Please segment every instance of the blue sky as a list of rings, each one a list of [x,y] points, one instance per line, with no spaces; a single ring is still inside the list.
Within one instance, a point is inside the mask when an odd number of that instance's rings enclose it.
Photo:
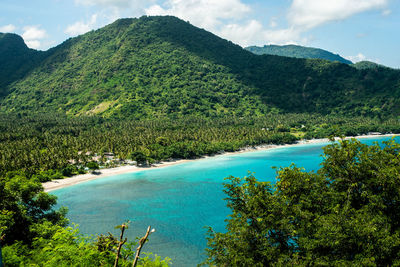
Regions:
[[[174,15],[242,46],[272,44],[296,44],[321,48],[341,55],[355,62],[361,60],[369,60],[395,68],[400,68],[400,54],[398,50],[400,42],[400,0],[244,0],[79,0],[0,0],[0,32],[15,32],[23,37],[29,47],[44,50],[59,44],[69,38],[106,25],[121,17],[138,17],[144,15]]]

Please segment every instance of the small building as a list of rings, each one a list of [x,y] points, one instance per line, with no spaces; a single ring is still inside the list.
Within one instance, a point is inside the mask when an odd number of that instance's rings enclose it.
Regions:
[[[369,132],[368,135],[381,135],[381,133],[379,132]]]

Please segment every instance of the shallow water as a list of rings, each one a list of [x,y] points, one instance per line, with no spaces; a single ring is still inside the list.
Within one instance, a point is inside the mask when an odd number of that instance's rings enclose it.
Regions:
[[[59,206],[65,206],[69,208],[68,218],[73,222],[79,224],[81,232],[87,234],[97,234],[110,232],[117,234],[115,226],[127,220],[132,220],[129,228],[126,232],[128,239],[132,240],[137,236],[143,236],[148,225],[155,228],[156,232],[150,236],[150,242],[146,243],[144,251],[150,251],[163,257],[170,257],[174,266],[195,266],[205,258],[204,251],[206,244],[205,235],[206,231],[205,226],[211,226],[217,231],[224,231],[225,225],[224,221],[229,213],[224,200],[223,187],[224,178],[231,175],[240,177],[246,176],[250,170],[259,180],[275,182],[276,171],[272,167],[289,166],[292,162],[308,171],[318,169],[321,162],[322,147],[329,143],[320,143],[277,148],[269,150],[249,152],[231,155],[223,155],[156,169],[149,169],[138,172],[119,175],[95,180],[50,192],[57,195]],[[390,139],[389,138],[359,139],[364,143],[371,144],[375,141],[381,141]]]

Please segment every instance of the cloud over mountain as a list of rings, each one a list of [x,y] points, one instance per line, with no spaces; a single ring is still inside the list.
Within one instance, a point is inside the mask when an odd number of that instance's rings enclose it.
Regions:
[[[46,31],[42,29],[38,26],[26,26],[22,29],[24,29],[22,36],[27,46],[31,48],[38,49],[41,47],[41,40],[45,38],[47,34],[46,35]]]
[[[96,23],[97,19],[97,14],[93,14],[88,22],[80,21],[68,26],[65,30],[65,33],[69,35],[70,36],[75,36],[86,33],[87,32],[93,29]]]

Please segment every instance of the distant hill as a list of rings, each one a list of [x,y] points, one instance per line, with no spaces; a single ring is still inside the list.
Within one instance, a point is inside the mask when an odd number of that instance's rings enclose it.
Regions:
[[[383,65],[379,64],[378,64],[374,62],[368,61],[359,61],[361,62],[354,63],[352,66],[356,68],[361,70],[364,69],[372,69],[385,68],[389,68]]]
[[[323,60],[302,59],[268,55],[255,55],[230,42],[172,16],[144,17],[137,19],[120,19],[105,27],[71,39],[43,53],[28,49],[22,45],[19,38],[11,38],[10,42],[16,42],[20,47],[13,57],[8,56],[6,47],[14,47],[7,42],[0,42],[0,58],[4,58],[3,66],[27,59],[27,64],[23,63],[22,74],[8,76],[5,72],[0,72],[0,79],[4,81],[0,91],[7,92],[0,100],[0,112],[12,113],[61,112],[71,115],[98,114],[105,117],[128,118],[150,118],[166,116],[185,116],[190,115],[210,117],[230,115],[238,116],[259,115],[281,112],[309,113],[378,116],[400,116],[400,71],[389,69],[372,69],[358,70],[345,64]]]
[[[245,49],[255,54],[259,55],[263,55],[265,54],[270,55],[274,55],[290,57],[298,58],[317,59],[323,59],[331,61],[335,61],[347,64],[352,64],[352,62],[338,55],[322,49],[316,48],[306,47],[295,45],[285,45],[281,46],[277,45],[265,45],[262,47],[254,46],[246,47]]]

